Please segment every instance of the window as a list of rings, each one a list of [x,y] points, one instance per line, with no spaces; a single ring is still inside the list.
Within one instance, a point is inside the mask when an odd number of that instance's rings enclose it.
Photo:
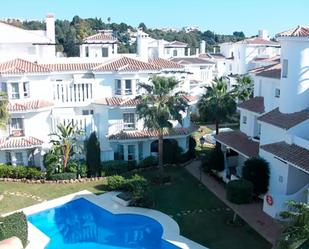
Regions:
[[[1,82],[0,88],[1,87],[0,91],[7,94],[7,83],[5,82]]]
[[[19,130],[23,128],[23,124],[22,126],[23,121],[22,118],[12,118],[11,121],[11,128],[14,129]]]
[[[23,161],[23,156],[22,152],[15,152],[16,164],[17,165],[23,165],[24,164]]]
[[[275,97],[278,98],[280,97],[280,89],[276,88],[275,91]]]
[[[19,84],[17,83],[11,83],[11,98],[14,99],[18,99],[20,98],[19,93]]]
[[[245,116],[243,116],[242,121],[243,124],[247,124],[247,117]]]
[[[124,146],[120,144],[118,146],[117,155],[115,155],[115,159],[122,160],[124,160]]]
[[[94,111],[92,110],[82,110],[82,115],[93,115],[94,113]]]
[[[124,129],[126,130],[135,129],[135,114],[133,113],[124,113],[123,116]]]
[[[140,142],[138,144],[138,150],[139,160],[142,160],[143,158],[143,144],[144,143]]]
[[[102,48],[102,57],[108,57],[108,48]]]
[[[282,76],[283,78],[287,78],[288,76],[288,60],[284,59],[283,61],[282,68]]]
[[[177,49],[173,50],[173,56],[177,56],[177,50],[175,50]]]
[[[132,93],[132,81],[130,80],[125,80],[125,95],[131,95]]]
[[[121,80],[116,80],[115,87],[115,91],[116,95],[121,95]]]
[[[30,96],[29,91],[29,82],[23,82],[23,86],[24,98],[28,98]]]
[[[128,145],[128,161],[130,161],[135,160],[135,145]]]
[[[11,153],[10,152],[6,152],[5,154],[6,158],[6,164],[7,164],[11,165],[12,163]]]
[[[85,56],[88,57],[89,57],[89,47],[87,45],[85,48]]]

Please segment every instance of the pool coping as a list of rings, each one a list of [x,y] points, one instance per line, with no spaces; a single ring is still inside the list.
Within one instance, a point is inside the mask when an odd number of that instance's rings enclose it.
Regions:
[[[48,201],[43,202],[17,211],[23,211],[27,216],[41,211],[59,206],[76,199],[83,198],[114,214],[133,214],[142,215],[154,219],[162,225],[163,231],[162,239],[163,239],[183,249],[209,249],[180,235],[180,230],[176,221],[169,216],[157,210],[135,207],[129,207],[123,206],[112,199],[121,192],[108,192],[101,195],[96,195],[89,191],[84,190]],[[28,237],[29,243],[26,249],[44,249],[51,239],[28,221],[28,227],[29,235]]]

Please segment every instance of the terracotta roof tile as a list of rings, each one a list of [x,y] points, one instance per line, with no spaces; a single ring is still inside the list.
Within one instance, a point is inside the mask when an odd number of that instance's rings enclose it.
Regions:
[[[180,46],[183,47],[187,47],[188,45],[188,44],[183,42],[177,41],[171,41],[173,42],[170,42],[164,46],[167,47],[172,47],[176,46],[176,47]]]
[[[8,137],[6,138],[1,138],[0,141],[0,149],[14,149],[33,148],[38,147],[42,145],[43,143],[43,141],[33,137]]]
[[[84,71],[93,70],[91,69],[98,66],[102,64],[100,63],[58,63],[54,64],[40,64],[43,66],[50,69],[52,71]]]
[[[263,145],[260,148],[275,155],[276,156],[297,166],[301,168],[309,173],[309,150],[306,149],[301,147],[294,144],[288,144],[284,142],[279,142],[275,143]]]
[[[262,113],[265,111],[264,104],[264,98],[260,96],[258,96],[243,102],[238,105],[238,107],[244,109],[257,113],[261,114]]]
[[[253,37],[255,38],[250,38],[246,39],[236,42],[236,44],[241,44],[258,45],[269,45],[277,46],[281,45],[277,42],[272,41],[264,39],[257,37]]]
[[[138,60],[126,57],[122,57],[120,58],[115,60],[111,62],[106,63],[93,68],[93,71],[98,71],[96,72],[105,71],[157,71],[161,69],[160,67]]]
[[[168,60],[160,58],[156,58],[158,59],[150,60],[149,63],[161,68],[166,69],[176,69],[183,68],[185,67],[175,62]]]
[[[280,37],[309,37],[309,26],[298,26],[298,27],[276,34],[278,35],[275,36]]]
[[[224,144],[241,153],[248,157],[256,157],[258,156],[259,148],[259,143],[252,140],[245,134],[239,131],[233,131],[231,132],[224,132],[220,133],[217,135],[215,135],[215,139],[219,142]]]
[[[136,106],[139,102],[138,100],[134,98],[132,99],[127,98],[127,99],[116,97],[112,97],[108,98],[105,98],[96,100],[94,103],[97,104],[112,106]]]
[[[46,73],[50,72],[50,69],[47,68],[42,65],[39,65],[35,63],[30,62],[22,59],[15,59],[13,60],[1,63],[0,64],[0,74],[14,74],[33,73]]]
[[[108,32],[100,31],[102,32],[98,32],[98,33],[91,36],[85,38],[84,40],[85,42],[98,41],[115,42],[117,41],[117,38],[112,35],[112,33]]]
[[[9,101],[8,108],[7,106],[9,112],[16,112],[34,110],[49,107],[53,106],[54,105],[53,103],[46,100],[30,100],[26,101],[10,102]]]
[[[280,79],[281,77],[281,64],[279,63],[276,64],[267,66],[255,69],[250,72],[253,73],[257,76],[265,77],[270,78]]]
[[[119,133],[109,136],[109,140],[128,140],[139,139],[154,138],[158,137],[158,133],[157,131],[143,130],[138,130],[134,131],[122,131]],[[197,126],[192,126],[188,128],[175,128],[167,130],[164,131],[164,136],[179,136],[190,135],[193,131],[197,130]]]
[[[259,117],[258,120],[267,123],[287,130],[309,119],[309,111],[308,109],[298,112],[287,114],[281,113],[278,108],[275,109]]]
[[[183,64],[215,64],[214,62],[204,59],[196,57],[174,57],[176,58],[172,58],[171,61],[176,63]]]

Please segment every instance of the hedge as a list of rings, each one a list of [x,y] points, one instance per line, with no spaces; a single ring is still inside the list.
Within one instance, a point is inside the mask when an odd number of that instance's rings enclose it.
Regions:
[[[157,158],[153,156],[149,156],[140,161],[138,166],[142,168],[147,168],[156,166],[158,162]]]
[[[43,173],[40,169],[34,167],[24,166],[15,166],[3,164],[0,164],[0,178],[9,178],[24,179],[22,178],[31,179],[40,179],[44,178],[44,174]]]
[[[129,168],[128,167],[128,163],[127,161],[119,160],[112,160],[110,161],[106,161],[102,162],[101,166],[102,170],[102,175],[108,175],[106,176],[113,175],[121,174],[127,172],[128,172]]]
[[[10,238],[14,236],[18,237],[22,242],[22,243],[25,248],[28,242],[28,229],[27,220],[25,214],[22,212],[18,212],[20,213],[15,213],[5,217],[0,217],[0,241],[6,239]]]
[[[233,203],[238,204],[243,204],[250,203],[252,199],[253,188],[253,184],[250,182],[246,180],[242,179],[238,180],[233,180],[229,182],[226,186],[226,195],[228,200]]]
[[[59,180],[71,180],[71,179],[75,180],[77,177],[77,173],[65,172],[64,173],[60,173],[54,174],[50,176],[50,179],[54,181]]]

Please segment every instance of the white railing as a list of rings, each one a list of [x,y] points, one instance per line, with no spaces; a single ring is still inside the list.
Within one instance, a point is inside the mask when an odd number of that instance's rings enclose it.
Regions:
[[[92,100],[93,96],[93,88],[92,83],[64,83],[61,82],[54,84],[54,90],[53,97],[55,101],[55,102],[62,103],[83,103]]]
[[[122,131],[125,131],[136,130],[136,124],[132,123],[124,123],[123,120],[109,120],[108,133],[108,135],[110,135],[118,133]]]
[[[68,116],[52,117],[52,132],[57,132],[57,125],[60,124],[68,125],[70,123],[74,125],[76,125],[77,129],[83,131],[83,138],[84,136],[88,137],[95,129],[94,121],[91,115],[77,115],[75,116]]]

